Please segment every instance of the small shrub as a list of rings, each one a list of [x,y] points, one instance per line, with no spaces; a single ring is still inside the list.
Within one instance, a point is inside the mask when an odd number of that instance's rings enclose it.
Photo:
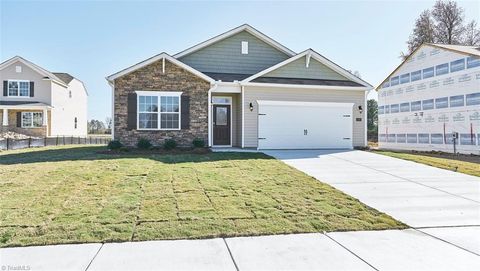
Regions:
[[[137,143],[137,147],[140,149],[150,149],[152,146],[151,142],[149,142],[151,141],[145,138],[140,138]]]
[[[192,143],[195,148],[201,148],[205,147],[205,141],[203,139],[199,138],[195,138]]]
[[[116,140],[113,140],[108,143],[107,148],[111,150],[117,150],[123,147],[122,143],[120,141]]]
[[[176,148],[177,144],[175,140],[171,139],[166,139],[163,145],[164,149],[167,150],[172,150],[172,149]]]

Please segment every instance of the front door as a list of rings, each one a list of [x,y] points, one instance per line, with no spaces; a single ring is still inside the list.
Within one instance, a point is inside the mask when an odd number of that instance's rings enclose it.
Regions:
[[[231,109],[230,105],[213,105],[213,145],[231,145],[230,136],[231,138],[231,124],[230,119]]]

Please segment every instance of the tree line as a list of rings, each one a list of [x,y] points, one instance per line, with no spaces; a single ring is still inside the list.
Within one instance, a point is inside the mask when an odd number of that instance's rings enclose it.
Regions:
[[[407,52],[401,52],[401,58],[405,59],[417,48],[423,43],[435,43],[459,45],[480,45],[480,30],[475,20],[465,21],[464,9],[457,5],[456,1],[446,0],[438,0],[431,9],[424,10],[416,20],[413,30],[407,42],[408,48]]]

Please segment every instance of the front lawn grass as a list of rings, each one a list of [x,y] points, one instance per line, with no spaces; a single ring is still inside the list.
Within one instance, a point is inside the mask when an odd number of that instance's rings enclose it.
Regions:
[[[152,154],[135,155],[129,154],[114,155],[97,153],[103,148],[96,146],[68,146],[0,152],[0,247],[68,243],[128,241],[166,239],[201,238],[288,233],[405,228],[403,224],[365,205],[353,198],[294,169],[281,162],[263,154],[247,153],[222,153],[166,155]]]
[[[453,154],[437,154],[419,153],[415,153],[395,152],[391,151],[375,150],[375,153],[389,156],[402,159],[416,162],[439,168],[455,171],[474,176],[480,177],[480,158],[473,156],[467,156],[463,155],[456,158]]]

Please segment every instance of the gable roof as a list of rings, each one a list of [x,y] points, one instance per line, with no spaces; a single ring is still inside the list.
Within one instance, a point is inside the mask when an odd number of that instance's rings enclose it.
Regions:
[[[374,89],[378,91],[378,90],[398,69],[402,66],[418,51],[422,48],[426,46],[434,47],[451,51],[458,53],[465,54],[471,56],[480,56],[480,46],[472,46],[456,45],[442,44],[428,43],[424,43],[419,46],[411,53],[392,71],[392,72]]]
[[[5,68],[18,61],[25,65],[29,67],[40,74],[63,86],[67,87],[67,83],[62,80],[57,76],[53,73],[19,56],[15,56],[5,61],[0,64],[0,70],[4,69]]]
[[[73,76],[67,73],[54,72],[53,74],[56,76],[60,79],[67,84],[69,84],[74,78]]]
[[[286,65],[294,61],[303,57],[307,57],[307,63],[309,58],[313,58],[346,78],[356,83],[360,86],[373,88],[373,86],[349,72],[333,62],[316,52],[312,49],[308,49],[290,58],[271,67],[266,69],[243,80],[242,79],[242,83],[246,83],[251,82],[260,77],[268,73]]]
[[[256,37],[289,56],[294,56],[296,53],[266,35],[247,24],[244,24],[240,26],[200,43],[176,54],[172,57],[179,58],[188,55],[212,44],[232,36],[243,31],[245,31],[251,34]]]
[[[139,69],[160,60],[167,60],[172,63],[201,78],[209,82],[214,82],[215,80],[201,72],[183,63],[164,52],[159,54],[138,63],[122,70],[105,78],[110,82],[116,79]]]
[[[480,46],[471,46],[459,45],[441,44],[427,43],[427,45],[444,49],[456,52],[470,55],[475,56],[480,56]]]

